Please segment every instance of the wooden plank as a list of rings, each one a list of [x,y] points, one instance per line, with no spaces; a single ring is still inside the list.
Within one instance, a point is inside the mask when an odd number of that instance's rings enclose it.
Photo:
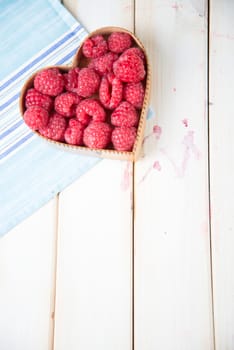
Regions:
[[[0,241],[0,348],[3,350],[49,350],[53,349],[54,327],[55,275],[57,244],[57,219],[58,197],[56,197],[30,217],[17,226],[9,232]]]
[[[58,266],[56,308],[55,349],[60,350],[68,348],[72,350],[77,348],[86,349],[98,348],[103,349],[130,349],[131,335],[131,267],[130,253],[131,241],[131,198],[129,188],[124,192],[120,187],[125,166],[124,162],[103,161],[96,166],[95,170],[91,171],[62,193],[60,198]]]
[[[213,262],[214,304],[216,350],[230,350],[234,348],[234,276],[233,272],[234,258],[233,252],[234,240],[233,232],[234,228],[234,218],[233,214],[234,200],[234,187],[233,183],[234,169],[233,165],[234,151],[234,144],[232,132],[233,120],[233,110],[232,106],[233,102],[234,80],[233,62],[234,56],[234,29],[233,25],[234,11],[234,2],[226,0],[222,1],[212,0],[210,6],[210,147],[211,211],[212,244]]]
[[[149,52],[153,71],[153,80],[150,118],[148,122],[144,146],[144,157],[135,165],[135,323],[135,350],[152,350],[156,348],[166,350],[176,349],[203,350],[213,349],[210,260],[209,219],[208,211],[209,203],[208,189],[207,130],[206,90],[207,86],[206,78],[207,70],[206,54],[207,50],[207,20],[206,1],[154,1],[136,0],[136,33],[144,43]]]
[[[15,228],[0,240],[0,346],[1,350],[46,350],[51,349],[53,330],[53,322],[54,276],[54,252],[56,233],[56,215],[57,213],[56,200],[52,200],[28,219]]]
[[[109,0],[100,0],[102,1],[91,0],[87,1],[81,0],[76,1],[72,0],[66,0],[62,2],[66,7],[74,16],[78,18],[88,31],[92,31],[101,27],[108,26],[122,26],[130,30],[133,30],[134,14],[134,0],[119,0],[110,2]]]
[[[112,349],[131,350],[131,320],[132,316],[131,303],[131,295],[132,291],[131,278],[132,201],[132,167],[131,163],[122,161],[102,160],[99,164],[61,194],[59,204],[59,238],[56,304],[55,350],[92,349]],[[80,0],[76,2],[66,1],[64,2],[90,31],[105,25],[118,25],[133,29],[132,5],[131,1],[101,1],[97,2]],[[128,14],[123,15],[123,8]]]

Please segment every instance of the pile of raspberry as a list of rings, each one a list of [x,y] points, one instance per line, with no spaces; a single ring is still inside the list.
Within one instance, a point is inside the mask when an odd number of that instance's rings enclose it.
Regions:
[[[85,67],[73,67],[64,72],[58,68],[49,68],[39,71],[35,76],[32,88],[28,89],[25,96],[25,106],[24,121],[31,128],[47,138],[72,145],[84,146],[94,149],[113,149],[119,151],[131,151],[135,142],[140,113],[144,99],[145,89],[145,59],[143,51],[136,46],[132,38],[128,33],[120,32],[114,32],[107,36],[97,35],[87,39],[82,45],[82,53],[87,63]]]

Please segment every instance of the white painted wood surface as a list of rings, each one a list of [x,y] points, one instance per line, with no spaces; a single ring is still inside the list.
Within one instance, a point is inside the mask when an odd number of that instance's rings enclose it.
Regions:
[[[132,163],[104,160],[35,214],[7,234],[0,242],[0,350],[70,350],[74,349],[117,350],[215,350],[214,335],[216,342],[216,350],[232,350],[234,346],[234,297],[233,260],[232,251],[233,241],[232,160],[233,152],[232,129],[233,60],[234,54],[233,31],[234,5],[230,0],[210,0],[210,178],[208,170],[207,57],[207,0],[162,1],[158,0],[98,0],[64,0],[64,4],[89,31],[105,25],[123,26],[136,32],[149,51],[153,72],[153,81],[150,118],[147,123],[144,146],[144,157],[135,165],[134,188],[132,177]],[[132,243],[133,213],[134,217],[134,263],[134,326],[132,322],[132,280]],[[212,285],[213,276],[214,317],[215,333],[213,332]],[[211,228],[209,210],[209,179],[211,203]],[[212,247],[212,267],[210,252],[210,242]],[[133,211],[133,187],[135,195]]]
[[[230,350],[234,349],[234,274],[233,272],[234,260],[233,248],[234,244],[234,236],[233,232],[234,228],[234,187],[233,182],[234,170],[233,163],[234,155],[233,132],[233,117],[234,113],[233,104],[234,80],[233,59],[234,61],[234,28],[233,24],[234,14],[234,1],[224,1],[212,0],[211,4],[210,39],[210,131],[211,189],[211,210],[213,266],[214,296],[214,306],[216,337],[216,350]]]
[[[51,349],[53,334],[53,315],[54,285],[54,257],[56,238],[56,230],[57,202],[56,199],[49,203],[17,227],[2,238],[0,242],[0,350],[38,350]]]
[[[132,164],[127,162],[119,161],[102,160],[99,164],[60,195],[59,204],[59,223],[56,310],[55,337],[55,350],[96,349],[130,350],[132,341],[132,306],[131,301],[132,287],[131,283],[132,229],[132,182],[131,178]],[[64,1],[90,32],[91,31],[105,25],[115,25],[133,29],[132,15],[133,11],[132,5],[130,0],[113,2],[109,1],[90,1],[87,7],[87,0],[75,2]],[[121,16],[126,10],[129,15]],[[101,10],[101,16],[96,15]]]
[[[132,221],[130,187],[124,192],[121,188],[121,183],[126,164],[123,162],[103,161],[93,170],[79,180],[60,195],[59,218],[58,256],[56,309],[55,350],[76,349],[131,349],[131,233]]]
[[[207,67],[206,55],[207,49],[206,31],[207,25],[206,1],[198,2],[194,1],[172,2],[152,1],[149,7],[149,2],[137,0],[136,5],[136,31],[143,41],[150,53],[153,69],[152,105],[153,115],[148,124],[144,149],[145,157],[136,163],[135,180],[136,201],[135,220],[135,349],[139,350],[151,350],[157,347],[164,350],[177,349],[204,350],[213,349],[211,281],[210,277],[208,192],[207,113],[207,85],[206,81]]]

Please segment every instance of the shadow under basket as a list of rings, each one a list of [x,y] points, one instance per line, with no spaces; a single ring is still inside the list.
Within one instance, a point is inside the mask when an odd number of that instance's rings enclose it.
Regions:
[[[132,38],[134,45],[132,45],[139,48],[144,52],[145,58],[146,75],[144,79],[145,92],[143,104],[140,114],[136,138],[132,151],[117,151],[111,148],[109,149],[94,149],[83,146],[70,145],[64,142],[55,141],[42,136],[38,131],[32,131],[38,136],[48,142],[65,150],[70,151],[89,156],[96,156],[102,158],[136,161],[139,158],[142,146],[146,121],[146,117],[149,105],[151,80],[151,75],[148,56],[144,47],[140,40],[132,33],[124,28],[116,27],[105,27],[96,30],[88,35],[83,41],[75,54],[71,65],[55,66],[45,67],[35,72],[24,84],[21,90],[19,101],[19,107],[22,118],[25,111],[25,97],[28,89],[32,88],[34,83],[34,78],[39,71],[49,68],[53,68],[57,67],[62,73],[66,73],[70,69],[76,67],[86,67],[89,60],[82,55],[82,46],[84,41],[96,35],[102,35],[106,37],[114,32],[119,32],[128,33]]]

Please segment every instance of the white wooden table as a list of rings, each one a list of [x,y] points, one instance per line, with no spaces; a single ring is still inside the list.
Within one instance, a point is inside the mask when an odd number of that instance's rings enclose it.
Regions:
[[[157,350],[234,350],[234,275],[233,271],[234,219],[233,203],[234,115],[233,107],[234,93],[234,0],[210,0],[209,6],[206,0],[114,0],[68,0],[63,3],[84,25],[89,31],[108,25],[122,26],[134,31],[143,42],[149,52],[153,73],[151,112],[146,131],[143,157],[134,165],[129,162],[104,160],[49,203],[1,239],[0,244],[0,350]]]

